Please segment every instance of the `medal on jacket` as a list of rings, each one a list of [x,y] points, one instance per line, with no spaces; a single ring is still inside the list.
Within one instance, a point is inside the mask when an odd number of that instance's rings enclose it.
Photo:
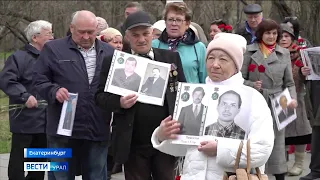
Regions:
[[[178,74],[178,73],[175,69],[172,74],[174,75],[172,76],[177,76]]]
[[[178,91],[178,87],[179,83],[177,80],[175,83],[175,91]]]
[[[174,83],[170,83],[170,92],[174,92]]]

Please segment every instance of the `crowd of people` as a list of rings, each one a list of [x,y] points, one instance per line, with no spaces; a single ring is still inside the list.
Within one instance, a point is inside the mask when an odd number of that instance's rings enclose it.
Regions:
[[[48,159],[48,161],[69,162],[68,172],[49,172],[48,180],[72,180],[81,175],[83,180],[110,180],[112,174],[124,171],[125,180],[172,180],[181,175],[181,180],[196,180],[223,179],[226,171],[228,176],[235,174],[233,167],[240,142],[238,135],[222,139],[212,138],[202,142],[198,147],[180,146],[170,143],[181,131],[181,124],[172,118],[178,89],[167,87],[163,107],[138,102],[136,94],[121,96],[105,92],[105,84],[108,77],[114,51],[117,50],[158,61],[173,64],[168,82],[175,84],[180,82],[241,87],[252,94],[252,101],[248,113],[250,118],[241,120],[244,127],[235,124],[230,128],[237,127],[244,141],[251,140],[251,168],[260,168],[262,173],[275,176],[276,180],[284,180],[286,175],[299,176],[303,171],[303,162],[305,158],[307,145],[311,143],[311,154],[310,173],[299,180],[311,180],[320,178],[320,145],[317,141],[320,137],[320,119],[318,94],[320,89],[320,82],[305,80],[311,69],[302,63],[299,50],[311,47],[311,43],[300,35],[300,27],[297,17],[287,17],[280,23],[270,19],[263,18],[263,8],[257,4],[249,4],[243,9],[247,19],[237,30],[222,19],[213,20],[208,31],[208,40],[201,26],[192,21],[192,13],[184,2],[167,2],[162,19],[152,24],[150,16],[138,2],[131,2],[124,7],[125,21],[116,27],[110,27],[104,18],[98,17],[92,12],[84,10],[73,13],[70,28],[64,38],[54,39],[51,22],[39,20],[30,23],[24,31],[29,42],[23,49],[15,52],[6,60],[5,65],[0,74],[0,89],[8,95],[10,104],[26,104],[18,116],[9,110],[10,130],[12,134],[12,139],[8,173],[9,180],[20,180],[25,179],[44,180],[44,172],[28,172],[26,178],[23,166],[25,161],[41,162],[47,159],[25,159],[23,155],[24,148],[72,148],[72,158]],[[290,110],[296,109],[297,118],[283,130],[278,130],[270,98],[288,88],[292,100],[287,103]],[[71,136],[58,135],[57,131],[63,102],[69,99],[69,93],[78,93],[75,117]],[[288,169],[288,152],[292,150],[294,146],[294,166]],[[245,166],[247,154],[245,147],[241,153],[240,164]],[[183,170],[175,173],[178,161],[184,161]],[[181,116],[189,121],[188,109]],[[264,66],[264,74],[254,68],[259,66]],[[198,96],[204,96],[204,90],[198,89]],[[205,132],[214,132],[211,126]],[[137,62],[132,60],[131,66],[136,66]],[[47,105],[39,104],[43,100],[47,101]],[[125,71],[122,78],[129,78]]]

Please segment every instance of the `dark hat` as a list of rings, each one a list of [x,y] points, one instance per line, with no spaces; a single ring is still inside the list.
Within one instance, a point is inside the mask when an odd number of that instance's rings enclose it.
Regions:
[[[295,38],[294,32],[292,28],[288,25],[285,23],[281,23],[280,26],[283,32],[287,32],[288,33],[294,38]]]
[[[245,7],[244,8],[244,13],[247,14],[256,14],[262,12],[262,9],[260,5],[258,4],[250,4]]]
[[[138,11],[134,13],[129,15],[125,21],[124,24],[125,30],[128,30],[138,26],[145,26],[150,27],[152,26],[151,21],[149,16],[146,12],[142,11]]]

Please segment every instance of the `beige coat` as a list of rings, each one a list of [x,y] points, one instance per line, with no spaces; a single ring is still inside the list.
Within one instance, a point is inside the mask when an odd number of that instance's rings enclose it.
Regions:
[[[253,43],[255,44],[248,45],[246,53],[244,55],[244,60],[243,65],[241,71],[243,76],[246,80],[243,84],[253,87],[255,81],[262,80],[262,93],[268,104],[270,109],[272,111],[270,98],[277,94],[282,92],[286,88],[288,88],[291,96],[293,99],[297,99],[296,91],[292,73],[290,54],[288,50],[277,45],[276,44],[275,51],[270,54],[265,60],[261,51],[257,43]],[[275,138],[274,147],[271,155],[266,166],[266,173],[271,174],[281,174],[287,172],[287,168],[285,150],[285,134],[284,130],[278,131],[277,127],[274,121],[274,128]],[[255,64],[257,67],[262,64],[265,68],[265,73],[259,73],[258,68],[256,68],[254,72],[248,72],[248,66],[251,64]]]

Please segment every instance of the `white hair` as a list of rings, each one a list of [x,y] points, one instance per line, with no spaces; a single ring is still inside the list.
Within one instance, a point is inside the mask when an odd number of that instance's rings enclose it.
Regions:
[[[31,43],[32,41],[32,37],[35,35],[40,33],[42,29],[48,30],[52,30],[52,24],[50,22],[42,20],[36,20],[38,21],[34,21],[29,24],[24,31],[25,31],[25,34],[28,41],[29,42]]]
[[[71,20],[72,18],[71,23],[71,24],[75,24],[75,20],[78,18],[76,18],[77,16],[79,11],[74,12],[71,16]]]
[[[100,17],[96,17],[98,24],[98,29],[102,30],[100,31],[107,29],[109,26],[107,22],[104,18]]]

